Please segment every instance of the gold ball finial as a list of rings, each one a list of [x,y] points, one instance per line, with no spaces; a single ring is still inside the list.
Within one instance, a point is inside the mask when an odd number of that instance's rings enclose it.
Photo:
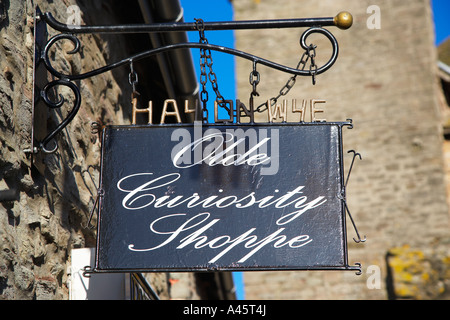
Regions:
[[[352,15],[348,12],[344,12],[346,11],[340,13],[334,17],[334,22],[337,27],[341,29],[347,29],[351,27],[353,23],[353,19]]]

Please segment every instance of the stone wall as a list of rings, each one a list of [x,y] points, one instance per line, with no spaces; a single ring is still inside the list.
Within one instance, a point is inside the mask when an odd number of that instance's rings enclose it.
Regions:
[[[413,299],[418,300],[429,299],[450,299],[450,293],[449,289],[450,281],[450,248],[448,240],[425,248],[412,248],[408,245],[403,246],[390,249],[387,255],[388,273],[390,286],[388,290],[389,297],[395,299]]]
[[[329,121],[343,121],[351,117],[355,129],[344,131],[344,145],[345,167],[349,167],[351,156],[347,151],[353,149],[361,154],[363,160],[356,160],[347,190],[348,205],[360,233],[367,236],[367,242],[357,244],[351,239],[357,235],[348,220],[349,263],[362,262],[363,275],[357,276],[352,272],[287,272],[245,273],[246,298],[251,299],[381,299],[392,298],[388,294],[389,280],[386,256],[391,249],[408,245],[414,250],[423,250],[450,238],[449,215],[447,206],[442,147],[443,142],[440,111],[438,103],[438,85],[434,33],[430,5],[428,0],[403,1],[377,0],[276,1],[234,0],[235,20],[273,19],[334,16],[343,10],[351,12],[355,21],[349,31],[330,27],[340,46],[339,58],[331,69],[317,78],[317,84],[312,86],[311,79],[298,77],[295,86],[284,98],[288,100],[317,99],[326,99],[325,114],[318,114]],[[236,48],[287,65],[296,66],[303,51],[298,43],[302,30],[295,29],[271,30],[236,30]],[[277,94],[291,75],[259,66],[260,81],[256,106]],[[253,66],[247,60],[237,59],[238,97],[244,101],[252,90],[248,78]],[[323,39],[319,36],[307,39],[316,44],[319,63],[327,60],[330,51]],[[367,11],[372,4],[380,9],[380,28],[371,28],[374,11]],[[288,121],[298,121],[298,115],[288,114]],[[264,113],[258,121],[268,121]],[[379,281],[372,285],[374,278]]]

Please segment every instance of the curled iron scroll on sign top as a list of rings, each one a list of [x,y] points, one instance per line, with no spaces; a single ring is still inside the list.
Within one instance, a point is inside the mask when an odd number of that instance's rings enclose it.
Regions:
[[[81,80],[104,73],[124,65],[129,65],[131,60],[135,62],[154,55],[173,50],[187,48],[207,49],[234,55],[241,58],[246,59],[265,66],[271,68],[290,74],[304,76],[310,76],[310,70],[301,70],[283,65],[236,49],[226,47],[207,43],[180,43],[168,45],[148,50],[108,65],[96,69],[88,72],[76,75],[62,73],[56,70],[51,64],[49,56],[49,51],[53,44],[62,39],[67,39],[71,41],[75,44],[75,48],[67,53],[73,54],[79,51],[79,39],[72,35],[61,34],[51,38],[45,48],[43,56],[45,64],[49,72],[59,78],[65,78],[71,80]],[[324,35],[329,39],[332,46],[332,54],[329,60],[322,66],[317,68],[316,75],[321,74],[328,70],[335,62],[338,56],[338,44],[332,33],[326,29],[319,27],[312,27],[304,32],[300,39],[300,43],[303,49],[307,50],[309,46],[306,44],[306,40],[312,33],[319,33]]]

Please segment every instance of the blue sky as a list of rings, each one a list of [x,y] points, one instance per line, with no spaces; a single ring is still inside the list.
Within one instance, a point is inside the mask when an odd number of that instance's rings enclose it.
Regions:
[[[228,21],[233,20],[233,9],[231,3],[227,0],[179,0],[184,10],[184,22],[194,22],[196,18],[202,18],[205,22],[220,21]],[[236,92],[234,71],[235,67],[235,56],[215,51],[211,51],[213,62],[212,67],[217,76],[217,80],[219,91],[224,98],[234,101]],[[234,48],[234,31],[230,30],[222,31],[205,31],[205,35],[209,43]],[[206,86],[208,90],[209,99],[208,103],[209,117],[209,122],[214,122],[214,113],[213,115],[215,95],[211,88],[209,80]],[[198,78],[200,77],[199,61],[200,57],[199,49],[192,49],[194,63]],[[199,42],[199,32],[188,32],[188,37],[190,42]],[[219,113],[219,118],[227,118],[227,113],[224,111]],[[206,73],[210,72],[206,66]]]
[[[227,0],[214,0],[214,3],[210,0],[179,0],[184,10],[184,22],[194,22],[196,18],[202,18],[205,22],[212,21],[228,21],[233,20],[233,9],[231,3]],[[235,101],[236,97],[235,76],[235,56],[226,54],[215,51],[211,51],[213,62],[212,67],[217,76],[218,87],[221,94],[225,99],[229,99]],[[224,31],[205,31],[205,35],[209,43],[234,48],[234,33],[231,29]],[[244,300],[245,296],[242,272],[234,272],[233,275],[236,291],[237,300]],[[207,86],[209,99],[208,103],[209,117],[209,122],[214,122],[213,105],[215,97],[214,91],[211,88],[209,80]],[[193,60],[198,79],[200,75],[200,69],[199,64],[200,54],[198,49],[192,49]],[[199,42],[199,32],[188,32],[188,38],[190,42]],[[219,112],[219,118],[226,118],[226,114]],[[208,68],[205,69],[208,73]]]
[[[435,24],[436,39],[435,42],[438,45],[444,40],[450,36],[450,18],[449,20],[450,12],[450,0],[432,0],[433,13]]]
[[[184,22],[193,22],[195,18],[200,18],[206,21],[228,21],[233,20],[233,9],[229,0],[180,0],[182,6],[184,10]],[[235,74],[235,58],[234,56],[212,51],[213,63],[213,69],[217,76],[219,90],[224,98],[234,100],[236,99]],[[437,45],[450,36],[450,23],[449,19],[450,9],[450,0],[432,0],[433,14],[436,35],[435,44]],[[234,48],[234,31],[204,31],[209,43]],[[245,299],[245,295],[243,281],[241,272],[233,273],[237,293],[237,298],[241,300]],[[207,85],[209,93],[209,101],[208,105],[209,113],[209,122],[214,122],[213,107],[213,103],[215,96],[208,81]],[[200,74],[199,61],[200,57],[198,49],[193,49],[193,58],[196,69],[198,78]],[[188,32],[189,42],[199,42],[198,32]],[[219,116],[225,118],[224,116],[219,113]],[[381,7],[381,15],[383,9]]]

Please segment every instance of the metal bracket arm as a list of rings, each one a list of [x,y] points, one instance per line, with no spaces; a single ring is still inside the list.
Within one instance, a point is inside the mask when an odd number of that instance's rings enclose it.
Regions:
[[[43,13],[36,7],[35,20],[35,73],[34,77],[35,97],[33,101],[33,110],[37,109],[35,103],[40,101],[52,109],[61,108],[67,101],[59,94],[57,102],[51,99],[50,91],[59,86],[66,86],[75,94],[75,101],[67,117],[57,125],[55,129],[44,137],[38,140],[35,131],[35,117],[33,116],[32,146],[30,152],[34,154],[39,152],[52,153],[57,150],[57,143],[50,147],[50,143],[55,137],[60,132],[70,123],[77,113],[81,104],[81,95],[78,87],[73,81],[89,78],[106,72],[124,65],[132,65],[133,62],[155,55],[169,51],[184,48],[197,48],[217,51],[234,55],[252,61],[254,66],[258,63],[277,70],[295,75],[311,76],[311,70],[302,70],[282,65],[242,51],[208,43],[179,43],[162,46],[145,51],[124,59],[81,74],[65,74],[55,69],[51,63],[50,50],[55,43],[61,40],[68,40],[73,43],[74,49],[66,53],[71,54],[78,53],[81,47],[80,41],[75,34],[114,33],[136,33],[165,32],[198,31],[198,23],[166,23],[104,26],[86,26],[68,25],[58,22],[49,12]],[[309,50],[309,45],[305,42],[311,34],[318,33],[324,35],[330,42],[332,46],[332,53],[330,58],[325,64],[314,71],[314,76],[326,71],[336,62],[338,55],[338,43],[331,32],[321,26],[333,26],[343,29],[347,29],[351,27],[353,20],[351,14],[342,11],[336,17],[321,18],[242,21],[210,22],[204,22],[201,27],[205,30],[216,30],[309,27],[302,35],[300,39],[300,45],[305,50]],[[43,75],[36,79],[36,71],[39,65],[43,66],[47,71],[57,78],[49,83],[43,83]],[[62,32],[47,40],[46,26],[50,26],[56,30]]]
[[[48,71],[55,76],[59,78],[64,78],[70,80],[80,80],[92,77],[124,65],[128,65],[133,62],[161,53],[177,49],[188,48],[200,48],[212,50],[234,55],[286,73],[304,76],[310,76],[310,70],[301,70],[282,65],[251,54],[238,50],[217,45],[200,43],[180,43],[164,46],[146,51],[114,63],[82,74],[74,75],[59,73],[51,64],[49,56],[49,48],[57,41],[63,39],[67,39],[71,41],[75,44],[75,49],[67,53],[72,54],[77,53],[80,47],[78,38],[72,35],[65,34],[61,34],[51,38],[44,50],[43,59]],[[306,44],[306,38],[313,33],[320,33],[326,36],[332,44],[333,48],[332,54],[328,62],[321,67],[317,69],[316,74],[320,74],[325,72],[334,64],[337,59],[338,53],[338,47],[336,39],[328,30],[320,28],[309,28],[302,36],[300,42],[305,51],[308,47]]]
[[[232,30],[255,29],[292,28],[304,27],[327,26],[334,26],[342,29],[346,29],[350,28],[353,22],[352,14],[346,12],[341,12],[334,17],[289,19],[269,20],[230,21],[212,22],[204,22],[204,30]],[[51,13],[47,12],[40,16],[50,26],[54,29],[62,32],[71,33],[136,33],[165,32],[198,31],[197,26],[195,22],[162,23],[146,24],[136,24],[109,26],[87,26],[69,25],[61,23],[54,18]]]

